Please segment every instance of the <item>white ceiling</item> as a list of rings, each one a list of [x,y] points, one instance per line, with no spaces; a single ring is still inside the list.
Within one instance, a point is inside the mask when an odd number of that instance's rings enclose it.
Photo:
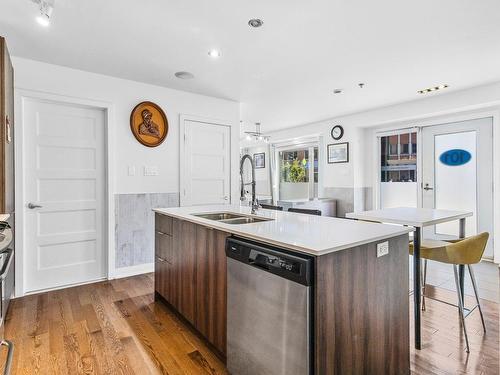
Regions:
[[[500,0],[424,0],[411,2],[402,0],[327,0],[323,1],[273,0],[176,0],[56,0],[51,26],[44,29],[34,21],[38,9],[30,0],[0,0],[0,35],[6,36],[13,55],[100,73],[243,102],[242,118],[246,123],[260,121],[264,131],[311,122],[343,114],[420,98],[416,90],[442,83],[451,85],[446,92],[500,80]],[[176,79],[174,73],[182,70],[192,72],[196,78],[189,81]],[[252,29],[246,24],[250,18],[261,18],[265,25],[259,29]],[[216,60],[209,57],[208,52],[212,47],[222,50],[222,57]],[[344,94],[333,95],[333,88],[344,88]],[[359,82],[367,83],[364,89],[356,88]]]

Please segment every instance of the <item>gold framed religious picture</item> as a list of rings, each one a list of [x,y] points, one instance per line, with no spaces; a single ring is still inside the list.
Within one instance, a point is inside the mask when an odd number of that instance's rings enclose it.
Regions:
[[[138,104],[133,110],[130,117],[130,124],[131,130],[137,140],[142,144],[148,147],[157,147],[164,141],[168,133],[168,121],[166,116],[162,109],[157,104],[147,101],[145,101]]]

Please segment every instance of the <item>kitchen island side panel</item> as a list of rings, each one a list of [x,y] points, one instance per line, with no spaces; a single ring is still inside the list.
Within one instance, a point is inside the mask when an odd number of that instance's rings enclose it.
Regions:
[[[377,258],[376,246],[380,241],[321,256],[315,258],[315,368],[315,373],[323,375],[370,374],[374,375],[409,374],[410,369],[409,348],[409,276],[408,235],[402,235],[389,239],[389,254]]]

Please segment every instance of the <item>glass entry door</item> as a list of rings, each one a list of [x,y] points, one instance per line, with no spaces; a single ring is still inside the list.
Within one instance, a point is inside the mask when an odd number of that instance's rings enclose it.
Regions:
[[[472,211],[474,215],[466,220],[466,235],[470,236],[484,231],[490,232],[490,241],[483,257],[493,258],[493,181],[492,118],[484,118],[435,126],[423,127],[422,134],[422,198],[423,207],[443,209]],[[446,238],[458,236],[458,222],[451,222],[436,225],[427,229],[425,235],[429,238]]]
[[[380,197],[379,204],[380,208],[401,207],[417,207],[418,203],[417,184],[418,173],[417,172],[417,134],[416,129],[400,130],[395,133],[378,137],[380,156]]]

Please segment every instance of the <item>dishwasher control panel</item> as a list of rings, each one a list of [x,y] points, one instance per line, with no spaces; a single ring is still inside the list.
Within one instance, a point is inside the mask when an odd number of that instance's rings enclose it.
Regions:
[[[226,253],[227,257],[234,259],[252,266],[275,274],[300,283],[304,285],[310,285],[312,259],[309,257],[292,254],[288,251],[266,246],[260,244],[234,238],[227,238]]]

